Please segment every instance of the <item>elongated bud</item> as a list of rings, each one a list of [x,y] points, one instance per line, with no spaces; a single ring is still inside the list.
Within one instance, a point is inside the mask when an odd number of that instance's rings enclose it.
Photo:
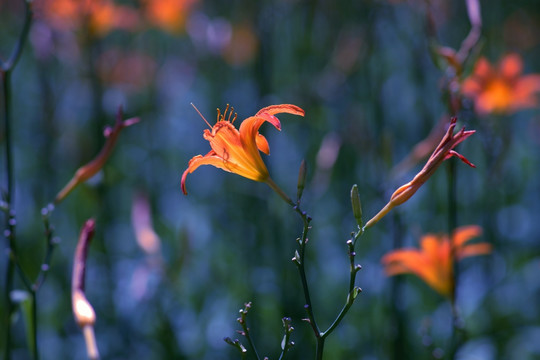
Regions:
[[[358,187],[356,184],[352,186],[351,193],[351,199],[353,214],[359,227],[362,228],[363,224],[362,217],[362,212],[361,203],[359,195]]]
[[[107,140],[98,155],[92,160],[77,170],[72,178],[57,195],[53,203],[58,203],[63,200],[66,196],[80,184],[91,178],[101,170],[113,151],[120,133],[123,128],[130,126],[139,122],[139,118],[132,118],[125,120],[124,119],[121,106],[118,110],[115,126],[106,128],[104,134]]]
[[[302,160],[299,170],[298,180],[297,191],[297,202],[301,199],[305,185],[305,181],[307,172],[307,166],[305,160]]]

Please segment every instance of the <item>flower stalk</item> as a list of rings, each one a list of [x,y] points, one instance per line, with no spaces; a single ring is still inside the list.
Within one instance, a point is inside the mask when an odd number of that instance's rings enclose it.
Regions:
[[[17,264],[15,263],[17,254],[15,233],[16,227],[16,221],[14,205],[15,201],[14,182],[13,154],[12,152],[13,148],[11,132],[11,96],[12,92],[11,75],[19,60],[27,40],[33,17],[32,2],[23,0],[24,6],[24,17],[23,26],[12,51],[8,59],[4,61],[0,57],[0,72],[1,90],[3,95],[2,102],[2,114],[4,125],[5,147],[5,162],[6,190],[2,197],[2,202],[6,204],[6,222],[4,236],[7,240],[7,247],[6,276],[4,292],[4,297],[6,304],[6,312],[4,321],[5,337],[5,360],[11,359],[11,339],[12,335],[11,326],[11,318],[15,307],[12,299],[11,294],[14,289],[14,277]],[[32,327],[34,330],[37,326],[35,312],[35,305],[33,305],[32,310],[35,314],[31,316]],[[33,358],[38,360],[39,354],[37,347],[34,342]]]
[[[81,230],[74,257],[72,276],[72,307],[75,320],[81,329],[84,336],[89,359],[94,360],[99,360],[99,353],[94,332],[94,326],[96,319],[95,311],[85,295],[85,282],[86,262],[89,245],[93,237],[95,230],[95,219],[88,219]]]

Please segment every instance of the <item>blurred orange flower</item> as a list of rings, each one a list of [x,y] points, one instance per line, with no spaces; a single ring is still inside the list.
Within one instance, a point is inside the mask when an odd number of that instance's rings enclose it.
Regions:
[[[57,29],[62,30],[73,30],[87,24],[90,32],[97,35],[102,36],[114,29],[132,29],[138,24],[138,16],[136,10],[126,6],[120,6],[109,0],[36,0],[36,12],[38,18],[43,18],[48,24]]]
[[[197,0],[146,0],[145,3],[146,15],[151,23],[171,33],[177,33],[183,31],[185,27],[186,20],[191,12],[194,5],[196,4]]]
[[[444,296],[451,296],[454,289],[453,260],[453,254],[458,261],[466,257],[487,254],[491,252],[492,248],[491,244],[484,243],[466,244],[472,239],[481,235],[482,229],[478,226],[472,225],[457,228],[454,233],[451,245],[448,235],[444,234],[428,234],[422,237],[420,241],[420,249],[405,249],[395,250],[385,255],[381,260],[385,267],[386,275],[391,276],[401,274],[414,274],[420,278],[435,290]],[[452,255],[452,245],[454,250]]]
[[[150,56],[143,53],[133,52],[124,52],[119,49],[111,49],[100,54],[97,63],[98,72],[102,80],[108,84],[113,84],[120,87],[127,92],[140,90],[148,87],[152,83],[157,67],[156,61]]]
[[[224,48],[222,52],[224,58],[229,64],[239,66],[243,65],[251,61],[255,56],[259,44],[258,39],[252,26],[245,24],[242,24],[232,27],[232,35],[230,40]]]
[[[281,124],[275,114],[286,113],[304,116],[304,110],[295,105],[287,104],[267,106],[258,111],[255,115],[244,120],[237,131],[233,124],[238,114],[232,117],[233,107],[227,117],[228,105],[223,114],[218,110],[217,123],[213,126],[211,130],[205,129],[203,137],[210,142],[212,150],[204,156],[198,155],[191,159],[187,168],[182,175],[181,186],[183,193],[187,194],[185,183],[187,175],[202,165],[212,165],[223,170],[237,174],[252,180],[264,182],[269,180],[269,173],[260,155],[259,150],[268,155],[270,151],[268,143],[265,137],[259,133],[260,126],[266,121],[271,123],[276,129],[281,130]]]
[[[453,150],[453,148],[470,136],[475,133],[475,129],[466,131],[463,127],[459,132],[454,135],[453,133],[457,120],[456,118],[452,118],[449,128],[421,171],[409,182],[403,185],[396,190],[391,197],[390,201],[371,219],[367,222],[364,228],[369,228],[381,219],[391,210],[395,207],[402,204],[412,197],[416,192],[434,173],[439,166],[446,160],[454,156],[457,157],[465,163],[472,167],[476,167],[462,155]]]
[[[504,114],[512,113],[521,109],[538,107],[539,101],[537,94],[540,90],[540,74],[522,75],[523,67],[523,63],[521,57],[516,54],[509,54],[502,59],[495,69],[484,57],[479,59],[474,68],[473,74],[464,80],[462,87],[462,91],[464,95],[474,100],[476,110],[479,114],[484,115],[491,113]]]

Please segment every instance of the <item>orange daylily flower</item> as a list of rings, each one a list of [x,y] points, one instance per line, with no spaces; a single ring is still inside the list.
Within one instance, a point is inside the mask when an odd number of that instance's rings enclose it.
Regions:
[[[453,258],[460,260],[466,257],[487,254],[491,252],[492,248],[491,244],[485,243],[466,244],[472,239],[481,235],[482,229],[478,226],[472,225],[457,228],[453,234],[452,245],[447,234],[428,234],[422,237],[420,241],[420,249],[403,249],[395,250],[385,255],[381,260],[385,267],[385,271],[388,276],[403,274],[414,274],[443,296],[451,296],[454,290]]]
[[[516,54],[509,54],[502,59],[495,69],[484,57],[479,59],[475,66],[473,74],[463,81],[462,87],[462,91],[464,95],[473,99],[476,111],[482,115],[491,113],[506,114],[514,112],[521,109],[532,108],[539,106],[539,100],[537,94],[540,90],[540,74],[522,75],[523,67],[523,63],[521,57]]]
[[[275,115],[281,113],[286,113],[304,116],[304,110],[295,105],[287,104],[267,106],[258,111],[255,115],[244,120],[238,131],[233,124],[237,114],[232,117],[233,108],[227,117],[228,106],[222,115],[218,109],[217,123],[209,130],[205,128],[203,137],[210,142],[212,150],[204,156],[198,155],[191,159],[187,168],[182,175],[181,186],[183,193],[187,194],[185,183],[187,175],[202,165],[212,165],[225,171],[234,173],[255,181],[266,182],[270,180],[268,171],[260,155],[259,151],[269,155],[269,146],[265,137],[259,133],[260,126],[266,121],[271,123],[276,129],[281,130],[281,123]]]
[[[465,127],[455,134],[453,134],[457,119],[452,117],[449,128],[439,144],[432,154],[423,168],[411,181],[403,185],[394,192],[390,200],[381,211],[366,223],[365,228],[369,228],[381,219],[392,209],[397,206],[402,204],[412,197],[416,192],[434,173],[439,166],[446,160],[455,156],[471,167],[476,167],[462,155],[452,149],[473,134],[476,130],[471,130],[465,131]]]
[[[184,30],[187,19],[198,0],[145,0],[144,2],[146,11],[146,15],[150,22],[166,31],[173,33],[177,33]]]

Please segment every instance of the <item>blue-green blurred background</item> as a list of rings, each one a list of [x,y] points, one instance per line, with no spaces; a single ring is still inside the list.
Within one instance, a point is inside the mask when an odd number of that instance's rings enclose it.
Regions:
[[[330,324],[346,299],[349,275],[346,241],[355,227],[349,196],[352,184],[358,184],[366,220],[382,208],[396,187],[411,179],[422,166],[423,160],[397,176],[391,171],[442,118],[450,119],[441,89],[445,72],[435,66],[428,48],[427,11],[433,13],[439,44],[458,49],[470,28],[464,1],[326,1],[306,0],[248,1],[201,1],[165,11],[180,14],[173,30],[147,16],[151,2],[117,1],[134,17],[129,25],[97,31],[85,15],[71,22],[47,17],[47,10],[60,6],[51,0],[36,3],[36,16],[20,62],[13,73],[12,132],[14,144],[18,252],[23,268],[32,278],[37,274],[46,248],[40,209],[50,203],[78,167],[95,157],[104,142],[103,127],[113,124],[118,107],[122,104],[126,117],[139,116],[142,122],[123,131],[113,155],[103,170],[57,206],[50,218],[61,241],[55,250],[48,278],[38,294],[39,343],[42,359],[85,359],[84,340],[72,316],[70,298],[72,258],[81,226],[88,217],[96,217],[97,231],[89,253],[86,292],[97,313],[96,336],[103,359],[237,359],[241,356],[222,340],[227,336],[244,340],[236,331],[238,311],[247,300],[254,303],[247,319],[260,355],[278,359],[282,334],[281,317],[292,317],[295,346],[288,355],[288,359],[308,359],[314,356],[314,338],[305,318],[303,295],[297,269],[291,261],[302,226],[299,218],[269,187],[211,167],[202,167],[187,178],[188,197],[180,191],[180,178],[191,157],[210,150],[201,133],[207,127],[189,103],[193,103],[212,124],[217,107],[234,106],[239,122],[269,104],[292,103],[306,110],[305,118],[281,114],[282,132],[266,124],[261,130],[268,138],[272,156],[264,158],[273,179],[293,198],[300,162],[305,159],[309,170],[302,206],[313,218],[306,264],[316,315],[322,328]],[[478,224],[485,230],[481,240],[494,244],[493,254],[461,261],[458,297],[468,336],[458,354],[458,359],[540,359],[540,166],[540,114],[537,108],[499,116],[476,116],[469,101],[458,115],[460,124],[478,132],[456,148],[478,167],[474,170],[457,162],[457,225]],[[418,246],[419,237],[428,232],[448,232],[447,163],[409,200],[363,236],[357,246],[357,261],[363,266],[356,283],[363,289],[351,311],[325,345],[326,359],[432,359],[449,346],[451,310],[447,301],[414,276],[386,277],[379,259],[396,246]],[[521,54],[526,73],[540,73],[540,5],[537,0],[481,1],[483,25],[481,42],[475,51],[495,63],[509,51]],[[131,209],[140,196],[147,197],[161,248],[151,256],[137,244]],[[0,0],[0,55],[6,59],[23,25],[23,1]],[[23,323],[19,318],[15,328],[14,359],[29,359]],[[4,182],[5,133],[1,133],[1,175]],[[3,254],[1,280],[3,291],[6,258]],[[112,22],[130,17],[120,13]]]

